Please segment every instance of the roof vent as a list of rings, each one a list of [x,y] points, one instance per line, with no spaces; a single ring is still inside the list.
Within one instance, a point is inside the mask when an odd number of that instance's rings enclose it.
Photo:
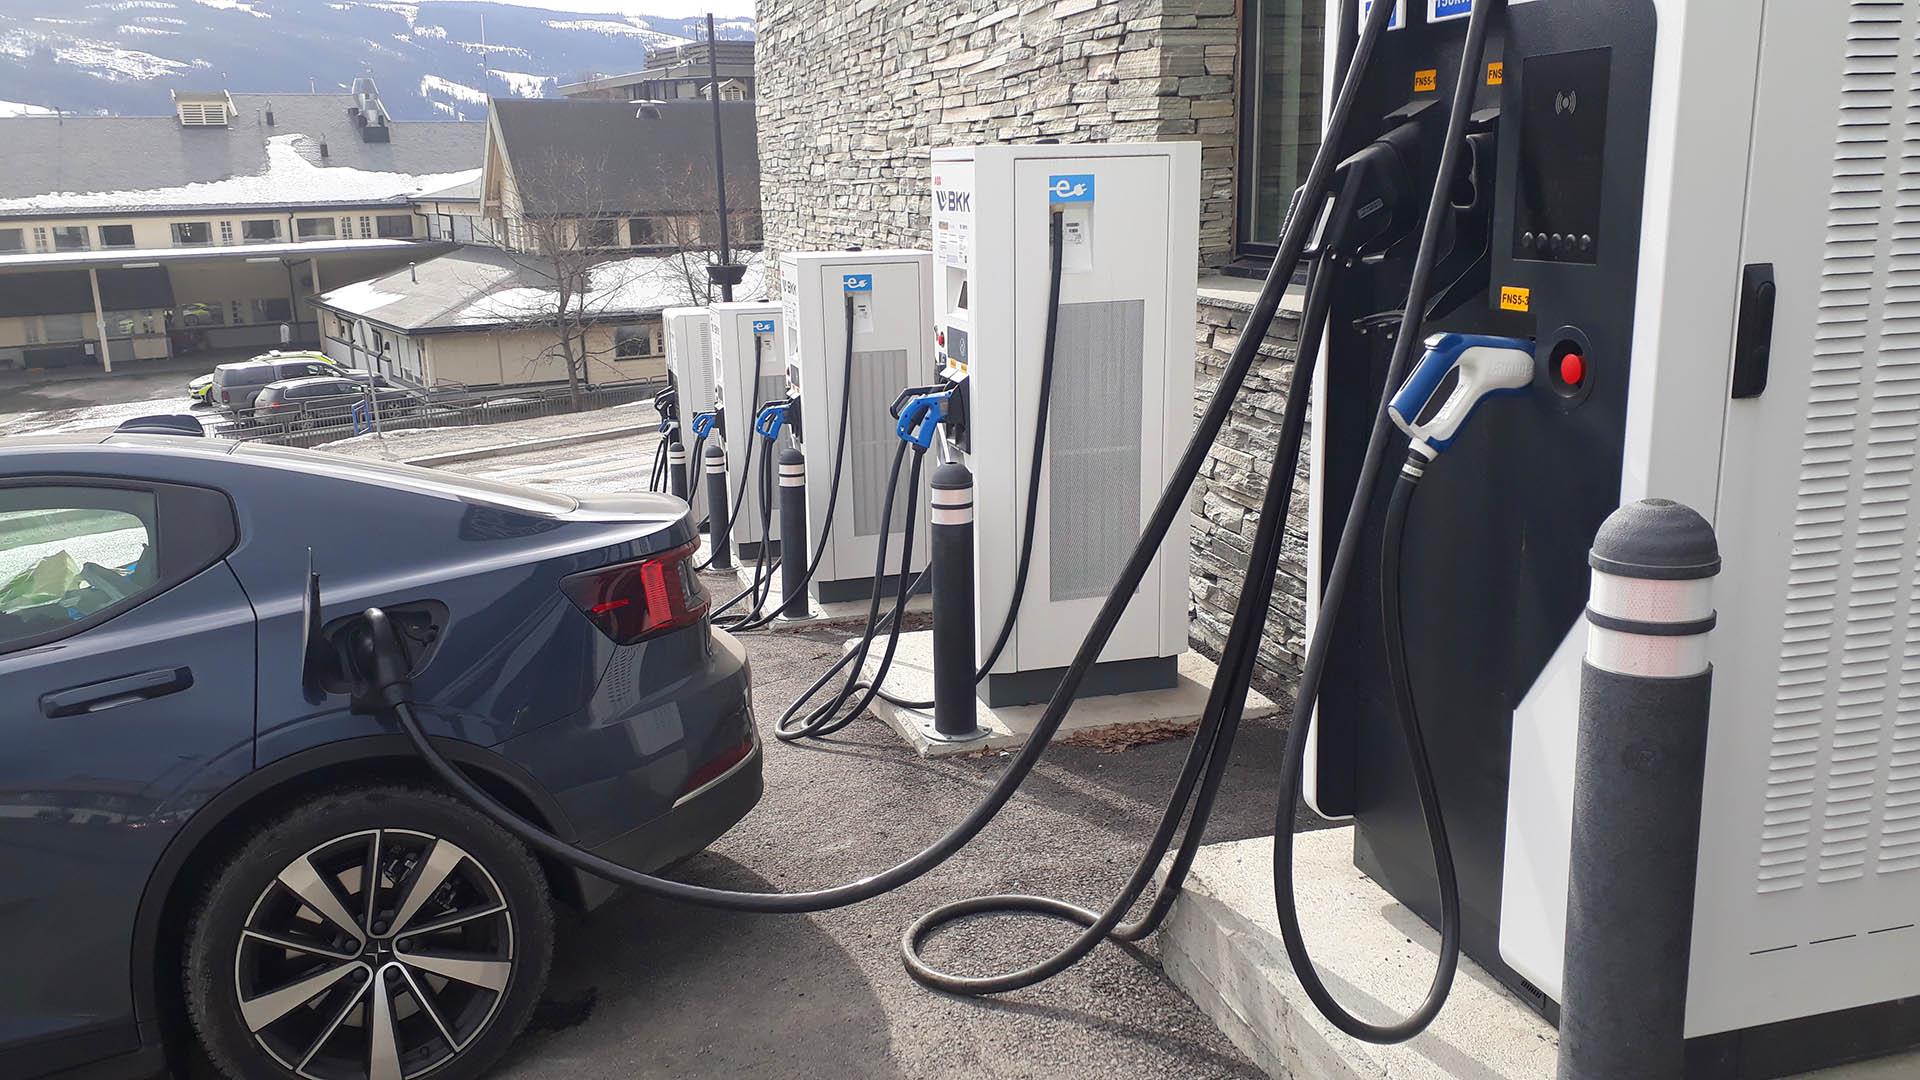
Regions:
[[[365,142],[372,143],[391,142],[391,118],[380,99],[375,83],[371,78],[362,76],[354,79],[351,89],[357,104],[348,111]]]
[[[227,127],[237,111],[227,91],[190,91],[174,90],[172,94],[178,120],[183,127]]]

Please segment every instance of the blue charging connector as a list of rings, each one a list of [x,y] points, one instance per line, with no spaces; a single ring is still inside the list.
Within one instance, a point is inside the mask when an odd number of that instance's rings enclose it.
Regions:
[[[776,439],[787,422],[789,406],[788,402],[773,402],[762,407],[754,422],[754,429],[756,433],[771,441]]]
[[[1428,349],[1388,408],[1392,421],[1412,439],[1412,449],[1431,460],[1450,448],[1481,403],[1494,397],[1524,393],[1535,381],[1534,343],[1523,339],[1481,335],[1441,334],[1425,342]],[[1448,374],[1459,372],[1452,392],[1438,409],[1429,411]]]
[[[691,427],[695,437],[704,439],[711,435],[715,427],[717,419],[716,412],[708,411],[695,414]]]
[[[924,450],[930,448],[938,428],[947,418],[952,390],[915,396],[900,410],[896,429],[899,438]]]

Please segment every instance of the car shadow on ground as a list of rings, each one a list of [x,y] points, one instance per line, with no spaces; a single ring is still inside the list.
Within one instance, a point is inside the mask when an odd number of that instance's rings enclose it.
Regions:
[[[880,1011],[874,990],[852,957],[810,919],[714,911],[654,898],[626,890],[592,913],[561,917],[552,976],[534,1022],[497,1069],[499,1077],[568,1077],[589,1062],[597,1072],[623,1066],[631,1076],[733,1076],[766,1069],[769,1062],[804,1060],[806,1074],[825,1077],[865,1075],[887,1056],[888,1034],[872,1020]],[[675,880],[753,892],[775,892],[775,885],[727,858],[704,852],[664,871]],[[741,1003],[790,1001],[792,1008],[718,1012],[712,1006],[717,997]],[[702,992],[688,994],[688,984],[698,981]]]

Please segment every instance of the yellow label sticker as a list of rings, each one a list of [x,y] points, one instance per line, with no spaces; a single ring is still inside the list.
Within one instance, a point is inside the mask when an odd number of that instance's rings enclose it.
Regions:
[[[1438,69],[1426,69],[1416,71],[1414,77],[1414,92],[1419,93],[1436,91],[1438,87]]]
[[[1530,313],[1531,299],[1531,289],[1522,287],[1507,286],[1500,288],[1500,306],[1502,310],[1523,313]]]
[[[1504,62],[1493,62],[1488,65],[1487,86],[1500,86],[1504,84]]]

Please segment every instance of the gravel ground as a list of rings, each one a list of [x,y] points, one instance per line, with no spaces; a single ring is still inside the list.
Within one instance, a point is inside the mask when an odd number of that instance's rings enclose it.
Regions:
[[[1161,973],[1152,941],[1137,949],[1104,944],[1080,965],[1038,987],[984,1001],[938,995],[911,981],[897,955],[900,933],[915,917],[940,902],[986,892],[1039,892],[1098,908],[1119,888],[1149,835],[1191,741],[1184,739],[1116,754],[1056,747],[1002,815],[974,844],[926,879],[856,908],[810,916],[754,916],[712,912],[631,895],[562,923],[559,951],[543,1014],[500,1071],[507,1077],[1254,1077],[1260,1075]],[[772,719],[839,650],[839,633],[751,634],[757,709],[767,741],[767,796],[752,814],[711,849],[670,871],[681,880],[752,890],[804,890],[856,879],[907,857],[964,814],[1005,767],[1005,757],[927,762],[914,757],[878,720],[861,720],[830,743],[793,748],[770,738]],[[961,923],[933,939],[929,959],[959,973],[983,974],[1033,962],[1071,938],[1062,925],[1022,917]],[[1280,726],[1268,720],[1243,731],[1208,839],[1245,838],[1271,827],[1271,766],[1279,757]]]

